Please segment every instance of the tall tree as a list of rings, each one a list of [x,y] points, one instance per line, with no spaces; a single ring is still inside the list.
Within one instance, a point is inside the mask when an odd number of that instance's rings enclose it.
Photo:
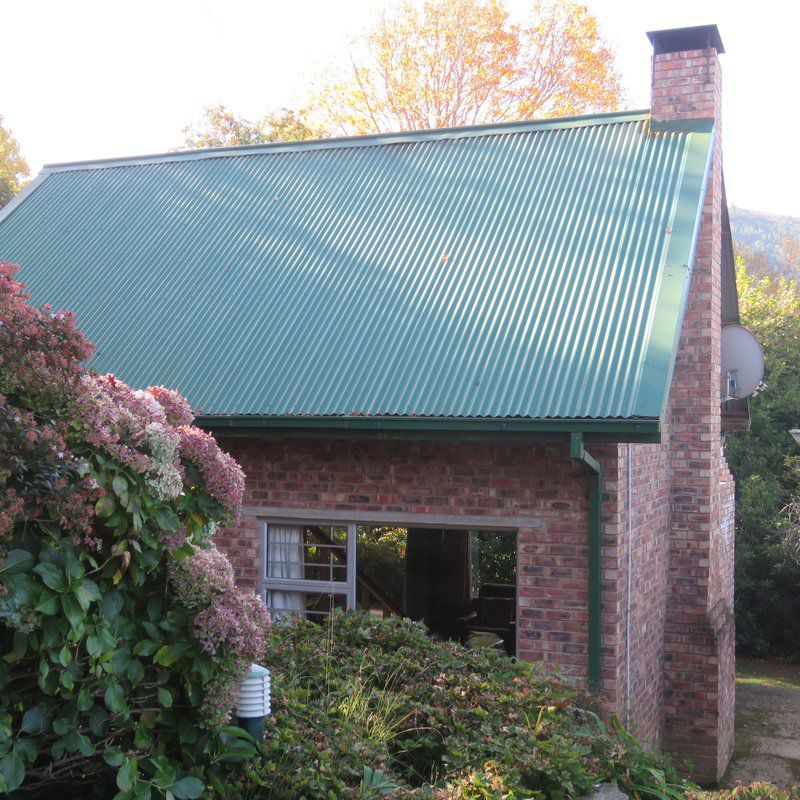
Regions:
[[[0,209],[8,202],[24,184],[29,174],[29,166],[21,154],[19,144],[9,130],[3,126],[3,119],[0,115]]]
[[[340,134],[361,134],[395,130],[410,130],[615,110],[622,94],[613,54],[599,32],[597,22],[585,6],[570,0],[537,0],[526,25],[512,23],[504,0],[426,0],[421,4],[404,0],[394,10],[381,13],[373,27],[352,43],[347,65],[320,78],[311,105],[323,126]]]
[[[184,146],[189,149],[232,146],[319,138],[323,132],[310,126],[305,119],[303,113],[285,109],[268,114],[260,120],[253,122],[238,116],[225,105],[206,106],[200,120],[184,127],[182,131],[185,137]]]

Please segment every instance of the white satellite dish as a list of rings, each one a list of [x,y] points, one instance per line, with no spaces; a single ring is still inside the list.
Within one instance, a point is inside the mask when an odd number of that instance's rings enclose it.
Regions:
[[[733,324],[722,327],[721,346],[722,369],[721,374],[721,389],[723,401],[748,397],[757,392],[762,385],[764,372],[764,360],[762,348],[753,333],[741,325]]]

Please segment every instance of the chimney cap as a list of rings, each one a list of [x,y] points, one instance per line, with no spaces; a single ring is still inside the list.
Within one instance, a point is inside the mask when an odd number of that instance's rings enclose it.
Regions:
[[[716,24],[705,25],[646,32],[648,37],[654,49],[655,54],[714,48],[720,54],[725,52],[719,31]]]

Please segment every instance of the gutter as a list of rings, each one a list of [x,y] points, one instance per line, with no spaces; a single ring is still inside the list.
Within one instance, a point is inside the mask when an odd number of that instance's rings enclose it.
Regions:
[[[555,437],[563,437],[577,431],[595,437],[616,441],[660,442],[660,420],[656,418],[567,419],[553,418],[522,418],[373,416],[369,415],[347,416],[227,415],[210,415],[201,413],[195,419],[194,424],[217,433],[227,435],[272,435],[282,431],[300,435],[330,436],[334,430],[359,435],[369,433],[446,433],[461,435],[483,433],[487,434],[534,435],[548,434]]]
[[[601,523],[602,519],[601,466],[584,448],[583,433],[574,431],[570,437],[570,457],[584,466],[588,470],[589,483],[588,488],[589,510],[588,609],[588,682],[590,693],[599,694],[601,686]]]

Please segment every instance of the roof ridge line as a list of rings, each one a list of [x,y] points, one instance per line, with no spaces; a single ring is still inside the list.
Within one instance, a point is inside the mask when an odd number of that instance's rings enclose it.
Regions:
[[[59,172],[134,166],[159,163],[189,161],[223,157],[233,157],[273,152],[293,152],[360,147],[380,146],[405,142],[441,140],[540,130],[550,130],[646,120],[650,114],[650,109],[643,109],[509,122],[408,131],[286,142],[280,142],[189,150],[181,150],[158,153],[69,162],[46,163],[39,174],[50,174]]]

